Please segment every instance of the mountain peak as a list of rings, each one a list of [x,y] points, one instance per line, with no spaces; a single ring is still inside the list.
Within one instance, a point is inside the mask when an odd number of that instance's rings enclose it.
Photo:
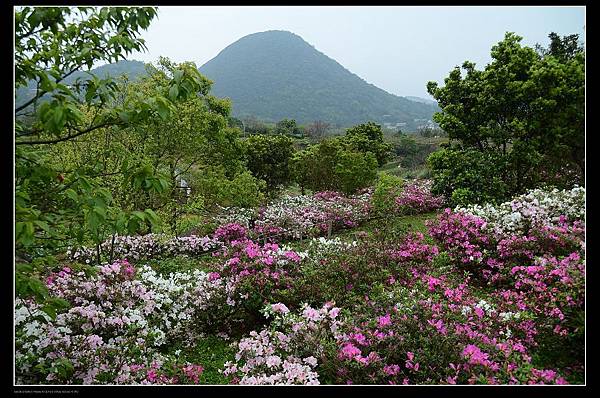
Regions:
[[[226,47],[214,58],[198,69],[214,82],[213,94],[233,99],[233,114],[238,117],[253,116],[269,121],[276,121],[286,118],[292,118],[302,123],[320,120],[343,126],[348,126],[367,121],[406,123],[408,127],[416,123],[415,119],[429,119],[436,109],[432,105],[414,102],[391,94],[368,83],[313,47],[297,34],[281,30],[271,30],[247,35]]]

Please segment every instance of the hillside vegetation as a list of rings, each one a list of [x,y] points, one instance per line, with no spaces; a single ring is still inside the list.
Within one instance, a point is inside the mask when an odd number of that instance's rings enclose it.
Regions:
[[[130,80],[112,78],[111,72],[142,70],[139,62],[99,68],[82,84],[67,84],[83,67],[123,58],[146,47],[140,35],[158,15],[155,7],[22,7],[15,12],[15,89],[23,89],[33,80],[37,89],[30,99],[15,107],[14,234],[14,381],[17,386],[112,385],[266,385],[585,384],[586,376],[585,52],[575,36],[551,35],[548,49],[523,46],[520,37],[510,32],[491,51],[492,61],[479,71],[470,61],[451,71],[443,86],[429,82],[428,89],[441,108],[433,117],[441,127],[426,126],[409,132],[382,128],[375,114],[391,103],[400,114],[415,117],[425,105],[416,103],[413,114],[402,100],[366,84],[288,32],[269,32],[245,37],[217,57],[227,74],[243,68],[267,86],[256,90],[242,79],[232,81],[243,97],[279,118],[275,124],[233,117],[239,99],[216,96],[213,87],[229,79],[208,80],[192,62],[177,63],[163,57]],[[332,110],[327,101],[357,99],[347,108],[356,125],[335,128],[323,120]],[[299,125],[295,119],[311,109],[323,111],[314,122]],[[272,62],[269,79],[262,75],[265,59]],[[322,97],[307,96],[323,86]],[[310,109],[308,98],[318,99]]]
[[[365,81],[307,43],[300,36],[284,31],[267,31],[246,36],[227,47],[214,58],[200,67],[200,71],[215,82],[213,88],[215,95],[229,98],[234,102],[233,113],[236,117],[253,116],[270,121],[292,118],[302,123],[320,120],[346,127],[369,121],[384,122],[406,122],[408,128],[414,128],[423,122],[415,122],[414,119],[430,120],[434,112],[439,109],[434,105],[418,103],[389,93]]]

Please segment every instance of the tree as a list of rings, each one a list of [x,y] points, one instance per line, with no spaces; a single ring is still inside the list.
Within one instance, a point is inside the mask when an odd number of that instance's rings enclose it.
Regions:
[[[553,34],[550,48],[543,57],[532,48],[520,45],[522,38],[512,33],[507,33],[503,41],[492,47],[492,62],[482,70],[475,69],[475,64],[468,61],[462,64],[463,76],[457,66],[445,80],[445,86],[441,87],[435,82],[428,82],[428,92],[435,97],[442,111],[434,115],[434,119],[449,136],[452,146],[436,156],[432,165],[435,182],[434,190],[449,195],[448,189],[460,189],[464,198],[481,195],[501,200],[543,182],[558,184],[582,183],[583,178],[585,149],[584,144],[584,53],[572,48],[573,37],[558,41]],[[480,188],[465,185],[452,177],[448,180],[439,176],[447,172],[434,167],[444,164],[444,169],[453,170],[451,159],[464,158],[455,156],[456,151],[474,151],[482,152],[477,164],[499,173],[502,189],[493,188],[484,181],[475,184],[485,190],[477,192]],[[447,161],[439,161],[444,154],[448,155]]]
[[[369,152],[365,153],[357,152],[349,150],[342,150],[337,153],[337,162],[334,171],[337,181],[337,188],[341,191],[347,194],[351,194],[362,188],[367,187],[370,183],[374,181],[377,175],[377,160],[373,154]]]
[[[318,120],[308,125],[305,130],[306,134],[314,141],[319,141],[326,136],[330,129],[331,125],[326,122]]]
[[[167,120],[177,102],[193,97],[202,90],[203,80],[194,65],[188,63],[175,71],[171,80],[155,95],[136,99],[125,103],[119,102],[118,85],[113,78],[100,79],[92,75],[87,79],[79,79],[69,86],[63,83],[66,78],[82,68],[90,69],[98,61],[117,61],[133,51],[145,49],[144,41],[138,37],[140,30],[146,29],[156,14],[156,9],[147,7],[76,7],[22,7],[15,12],[15,89],[34,82],[36,89],[33,97],[15,108],[15,174],[16,218],[15,227],[17,250],[21,252],[32,247],[51,248],[66,241],[91,239],[95,242],[101,238],[105,230],[121,233],[138,230],[142,225],[156,221],[155,214],[150,210],[136,209],[130,212],[123,212],[113,205],[112,194],[102,183],[103,169],[100,161],[71,168],[54,164],[48,149],[49,144],[58,145],[106,129],[120,128],[140,123],[153,115]],[[132,164],[118,171],[131,183],[131,189],[164,190],[166,183],[139,164]]]
[[[292,119],[283,119],[277,123],[275,127],[275,133],[290,136],[299,137],[303,137],[303,129],[297,125],[296,120]]]
[[[566,61],[575,58],[578,53],[584,52],[584,48],[579,42],[579,34],[568,35],[563,37],[553,32],[549,34],[550,42],[548,48],[545,48],[539,44],[536,44],[535,49],[542,57],[551,56],[561,60]]]
[[[427,138],[436,137],[441,137],[446,135],[444,131],[441,129],[428,124],[429,125],[423,125],[418,127],[416,131],[417,134],[421,136]]]
[[[383,141],[383,132],[380,125],[373,122],[368,122],[347,129],[345,138],[347,143],[357,150],[364,153],[370,152],[376,157],[379,167],[383,165],[389,157],[391,146]]]
[[[283,135],[253,135],[244,140],[244,145],[247,162],[247,167],[254,176],[265,181],[268,193],[273,193],[280,185],[286,185],[290,182],[289,161],[294,151],[293,142],[291,138]]]
[[[252,135],[257,134],[261,134],[265,135],[273,133],[273,128],[270,126],[254,117],[247,117],[242,120],[243,124],[242,128],[245,132],[245,134]]]
[[[375,157],[371,152],[364,153],[356,150],[342,137],[324,139],[318,144],[309,146],[306,150],[295,153],[290,162],[290,167],[293,179],[300,185],[303,192],[305,188],[315,191],[326,190],[332,190],[341,191],[349,194],[367,186],[376,178],[378,164]]]
[[[130,108],[116,107],[111,103],[115,96],[116,84],[112,78],[100,79],[90,74],[90,79],[78,79],[71,87],[62,83],[65,79],[84,67],[89,69],[98,61],[118,61],[131,52],[145,50],[144,40],[137,37],[139,29],[146,29],[156,14],[155,8],[105,7],[98,9],[87,7],[25,7],[15,13],[15,80],[16,88],[25,86],[31,81],[35,82],[36,90],[33,97],[15,108],[17,145],[51,144],[61,142],[107,126],[126,124],[143,119],[153,112],[166,119],[174,101],[194,95],[201,83],[200,74],[189,67],[180,71],[165,93],[130,104]],[[90,108],[95,114],[91,120],[84,124],[80,105]],[[25,124],[22,116],[30,116],[30,123]]]

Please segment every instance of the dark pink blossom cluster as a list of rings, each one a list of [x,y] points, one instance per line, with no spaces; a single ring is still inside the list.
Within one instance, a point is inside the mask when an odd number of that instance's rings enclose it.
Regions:
[[[409,214],[426,213],[441,208],[444,202],[444,197],[436,196],[431,193],[432,181],[428,180],[412,180],[404,184],[401,194],[395,199],[397,211],[403,214]]]
[[[518,312],[509,312],[510,305],[501,299],[490,302],[479,299],[469,287],[469,281],[457,284],[443,275],[435,276],[415,268],[412,273],[417,277],[411,281],[404,281],[405,287],[400,289],[393,299],[400,301],[393,305],[365,298],[365,309],[351,322],[346,322],[338,339],[337,367],[336,376],[338,383],[369,384],[524,384],[530,383],[563,384],[567,381],[553,369],[537,370],[531,366],[531,350],[536,342],[528,339],[528,332],[536,325],[523,314],[527,312],[525,308]]]
[[[213,235],[213,239],[223,242],[228,243],[232,241],[238,240],[239,241],[248,238],[248,232],[246,228],[238,223],[228,223],[218,227],[215,231]]]
[[[450,257],[458,263],[463,265],[476,267],[484,261],[484,252],[494,246],[495,242],[485,228],[487,223],[481,218],[462,212],[454,212],[447,208],[434,221],[429,223],[429,233],[440,244]]]

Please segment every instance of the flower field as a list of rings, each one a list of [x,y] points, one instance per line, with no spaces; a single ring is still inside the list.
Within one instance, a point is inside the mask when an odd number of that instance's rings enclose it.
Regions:
[[[221,224],[208,236],[169,237],[165,235],[121,236],[102,245],[101,265],[96,265],[97,251],[86,248],[70,248],[63,263],[44,276],[50,294],[69,305],[52,317],[33,301],[17,299],[15,307],[17,384],[26,384],[450,384],[583,384],[585,345],[585,189],[532,191],[503,204],[444,209],[442,200],[430,194],[428,182],[408,183],[395,201],[395,211],[383,220],[373,217],[370,189],[351,197],[329,191],[307,196],[286,196],[258,210],[230,208],[217,218]],[[416,215],[426,217],[425,232],[391,223]],[[185,261],[187,267],[172,266]]]

